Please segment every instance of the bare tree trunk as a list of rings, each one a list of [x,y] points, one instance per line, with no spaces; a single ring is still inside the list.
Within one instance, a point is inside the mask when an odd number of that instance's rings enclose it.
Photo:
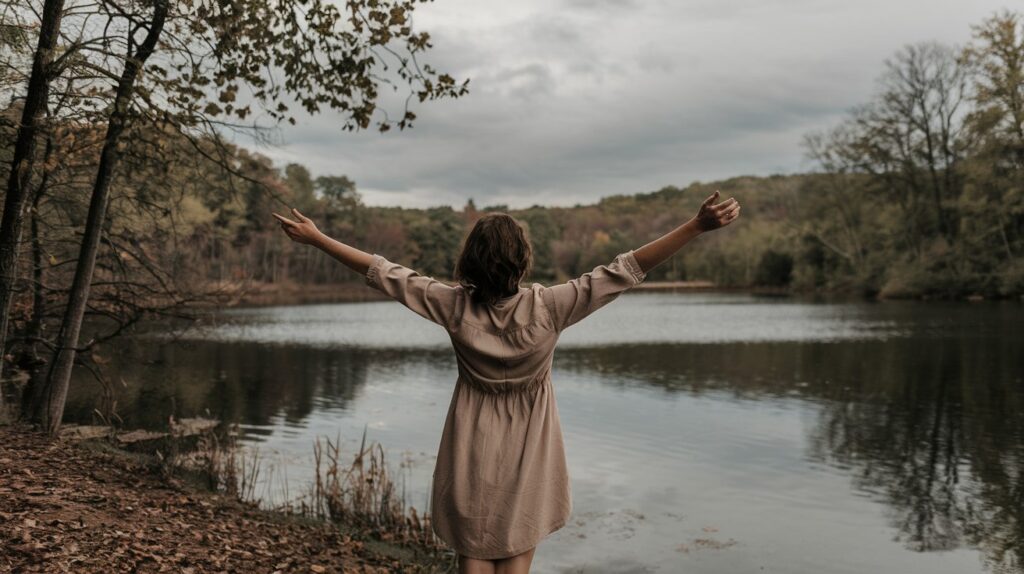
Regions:
[[[64,0],[46,0],[43,9],[38,41],[20,123],[14,148],[2,218],[0,222],[0,364],[6,348],[9,314],[14,286],[17,276],[17,261],[26,208],[29,202],[29,186],[38,130],[47,104],[50,81],[50,66],[59,33]],[[3,400],[0,393],[0,406]]]
[[[43,335],[43,323],[46,311],[44,284],[45,275],[44,268],[44,259],[39,226],[39,205],[46,193],[49,182],[50,172],[46,172],[34,196],[30,224],[30,238],[33,279],[32,284],[33,295],[32,314],[26,332],[29,350],[26,358],[29,365],[29,381],[22,398],[21,411],[22,418],[30,418],[39,404],[41,393],[45,383],[44,360],[40,351]],[[48,138],[44,163],[48,162],[53,152],[53,137]]]
[[[32,211],[32,222],[29,229],[29,235],[32,242],[32,315],[26,335],[29,340],[29,383],[22,401],[22,416],[26,418],[31,417],[39,403],[41,393],[46,381],[44,366],[46,361],[40,352],[43,336],[43,319],[46,315],[46,297],[43,286],[45,272],[43,266],[43,247],[40,241],[39,226],[39,201],[46,189],[47,174],[43,179],[43,183],[37,191]]]
[[[117,89],[112,111],[109,120],[91,200],[79,256],[66,310],[62,323],[38,415],[45,430],[54,435],[59,429],[62,418],[82,322],[86,308],[98,250],[103,229],[111,182],[119,159],[118,142],[128,122],[129,108],[136,80],[145,62],[153,52],[165,22],[169,0],[156,0],[154,8],[154,15],[145,38],[134,54],[128,53]]]

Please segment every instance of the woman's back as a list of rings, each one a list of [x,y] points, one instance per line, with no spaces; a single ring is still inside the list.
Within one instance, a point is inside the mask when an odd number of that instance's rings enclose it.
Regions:
[[[623,292],[642,281],[646,276],[630,251],[619,255],[608,265],[602,265],[576,279],[550,287],[535,283],[490,305],[473,302],[463,285],[451,286],[375,255],[366,277],[367,284],[391,296],[422,316],[444,327],[450,336],[457,355],[460,375],[484,392],[506,392],[524,385],[536,384],[538,379],[549,374],[554,347],[561,332],[619,296]]]
[[[637,250],[619,254],[612,262],[565,283],[550,287],[534,284],[528,288],[518,286],[532,265],[532,249],[522,226],[507,214],[489,214],[478,219],[466,240],[455,269],[460,285],[450,286],[383,258],[354,248],[322,234],[308,218],[292,209],[299,222],[274,214],[292,240],[315,245],[364,276],[367,283],[447,330],[456,352],[459,372],[442,435],[434,476],[432,512],[434,532],[460,554],[460,569],[473,563],[467,559],[493,560],[517,556],[516,563],[528,567],[534,547],[543,537],[567,523],[572,504],[560,424],[550,376],[554,348],[560,333],[645,279],[647,273],[701,233],[727,225],[739,216],[739,205],[733,197],[716,205],[717,191],[702,203],[695,217]]]
[[[447,329],[457,356],[458,376],[442,434],[435,470],[431,513],[435,532],[459,553],[472,558],[493,559],[514,556],[535,546],[543,537],[565,524],[573,508],[558,412],[551,383],[551,367],[555,345],[562,331],[616,298],[620,294],[643,280],[645,276],[631,250],[569,282],[549,287],[535,283],[493,304],[474,303],[463,286],[450,286],[375,255],[365,278],[369,285],[395,298],[417,313]]]

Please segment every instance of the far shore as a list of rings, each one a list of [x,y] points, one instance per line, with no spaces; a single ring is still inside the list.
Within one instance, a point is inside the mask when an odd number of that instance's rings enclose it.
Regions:
[[[388,300],[386,296],[360,282],[350,282],[327,284],[303,284],[283,282],[279,283],[250,283],[244,286],[225,286],[218,308],[230,307],[243,308],[295,305],[381,301]],[[805,296],[826,299],[876,301],[885,299],[926,301],[931,300],[950,300],[939,297],[905,295],[884,297],[837,291],[803,291],[787,287],[747,286],[722,286],[709,281],[646,281],[634,287],[634,291],[664,291],[677,292],[747,294],[769,296]],[[967,301],[981,301],[989,299],[976,295],[951,300]]]
[[[290,305],[359,302],[387,300],[386,296],[361,283],[355,282],[329,284],[259,283],[250,284],[243,289],[232,290],[225,305],[232,307],[256,307]],[[653,281],[642,283],[633,288],[638,291],[674,291],[697,292],[747,293],[782,295],[793,293],[787,288],[751,287],[724,287],[709,281]]]

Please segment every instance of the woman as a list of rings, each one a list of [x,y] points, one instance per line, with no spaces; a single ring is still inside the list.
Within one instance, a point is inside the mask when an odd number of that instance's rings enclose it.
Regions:
[[[512,217],[497,212],[480,217],[467,237],[454,271],[458,284],[453,287],[374,254],[370,254],[323,235],[311,220],[292,208],[296,221],[273,213],[293,241],[313,245],[364,276],[367,284],[394,298],[418,314],[446,328],[457,357],[458,375],[442,434],[434,474],[431,508],[433,531],[458,553],[461,573],[527,573],[538,541],[566,524],[572,510],[571,493],[556,402],[550,378],[553,351],[560,333],[644,280],[647,273],[701,233],[727,225],[737,218],[741,209],[734,197],[715,205],[717,191],[704,201],[695,217],[643,247],[617,255],[612,262],[565,283],[549,287],[534,283],[528,287],[519,285],[532,267],[532,249],[523,229]]]

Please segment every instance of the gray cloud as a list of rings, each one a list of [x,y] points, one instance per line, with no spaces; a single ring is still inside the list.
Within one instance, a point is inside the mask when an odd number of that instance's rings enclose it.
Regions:
[[[283,129],[284,146],[261,150],[279,162],[298,161],[319,174],[346,174],[354,179],[368,204],[424,206],[446,204],[461,206],[470,196],[480,205],[507,203],[516,207],[535,203],[564,205],[595,201],[604,195],[638,192],[737,175],[789,172],[807,168],[800,145],[803,134],[835,124],[847,109],[869,98],[886,57],[906,43],[929,40],[961,44],[969,39],[970,27],[1003,5],[992,1],[867,0],[855,3],[826,0],[649,1],[575,0],[483,4],[466,0],[440,0],[419,6],[415,25],[432,33],[435,47],[427,59],[440,70],[471,79],[471,93],[460,100],[427,103],[414,108],[419,118],[413,130],[385,134],[341,132],[336,116],[302,118],[297,126]]]

